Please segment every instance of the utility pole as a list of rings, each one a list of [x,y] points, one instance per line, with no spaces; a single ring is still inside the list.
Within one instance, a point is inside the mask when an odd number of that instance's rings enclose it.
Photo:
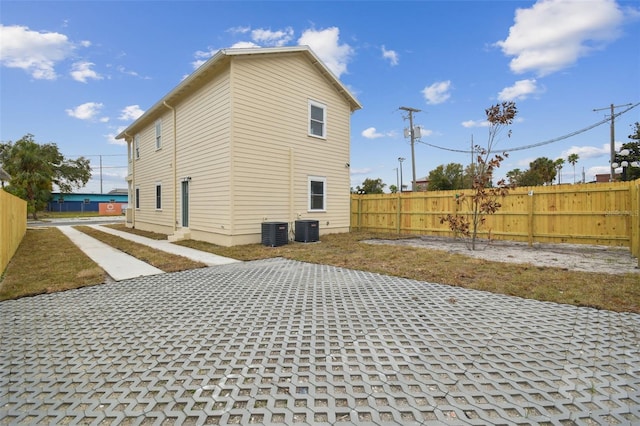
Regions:
[[[613,165],[615,161],[615,129],[614,122],[615,116],[614,112],[615,108],[625,107],[632,105],[631,103],[622,105],[615,106],[612,102],[609,107],[593,109],[594,112],[603,110],[610,109],[610,115],[611,119],[610,126],[610,177],[609,181],[613,183],[615,176],[615,170]]]
[[[102,159],[102,155],[99,156],[100,162],[100,194],[103,194],[103,176]]]
[[[415,135],[413,123],[413,112],[420,112],[421,110],[409,107],[400,107],[399,109],[409,112],[410,134],[411,145],[412,165],[412,171],[413,175],[412,186],[412,191],[415,192],[416,190],[416,181],[415,158],[414,148],[415,140]]]

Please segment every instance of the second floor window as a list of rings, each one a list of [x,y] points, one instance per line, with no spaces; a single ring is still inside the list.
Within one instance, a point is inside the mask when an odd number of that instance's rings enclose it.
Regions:
[[[160,119],[155,122],[155,133],[156,149],[160,149],[162,146],[162,135],[161,137],[162,131],[162,123]]]
[[[326,106],[320,103],[312,101],[309,101],[309,135],[322,138],[326,138]]]

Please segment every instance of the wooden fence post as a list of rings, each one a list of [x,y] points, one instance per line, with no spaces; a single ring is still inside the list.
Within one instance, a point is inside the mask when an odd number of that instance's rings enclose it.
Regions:
[[[397,204],[396,225],[396,230],[398,235],[400,234],[401,230],[401,208],[402,204],[401,199],[401,193],[398,193]]]
[[[358,206],[357,219],[358,231],[361,231],[362,229],[361,221],[362,207],[362,196],[360,195],[358,195]]]
[[[632,255],[638,259],[638,268],[640,268],[640,178],[630,184],[629,188],[630,200],[630,216],[631,221],[630,232],[631,232],[630,239],[631,247],[630,247]]]
[[[528,205],[528,246],[531,247],[534,241],[534,191],[530,190],[528,193],[529,202]]]

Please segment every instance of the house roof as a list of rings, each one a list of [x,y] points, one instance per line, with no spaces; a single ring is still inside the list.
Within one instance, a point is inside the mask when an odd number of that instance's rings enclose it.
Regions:
[[[308,46],[290,46],[288,47],[264,48],[237,48],[221,49],[213,56],[172,90],[117,136],[116,139],[122,139],[126,136],[131,136],[158,116],[159,111],[165,110],[169,106],[173,106],[197,87],[218,69],[229,61],[231,57],[236,56],[280,54],[287,53],[305,55],[318,70],[348,102],[352,111],[361,109],[362,105],[327,67]]]

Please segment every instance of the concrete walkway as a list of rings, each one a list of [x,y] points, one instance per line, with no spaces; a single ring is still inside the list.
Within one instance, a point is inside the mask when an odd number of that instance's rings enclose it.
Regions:
[[[117,281],[139,277],[164,273],[165,272],[97,240],[75,229],[71,226],[57,226],[63,233],[104,270],[112,278]],[[118,231],[108,227],[99,225],[86,225],[98,230],[130,240],[153,248],[201,262],[209,266],[216,266],[240,262],[237,260],[173,244],[165,240],[155,240],[126,232]]]
[[[209,266],[216,266],[239,262],[238,260],[225,257],[179,245],[171,243],[167,240],[156,240],[127,232],[119,231],[109,227],[98,225],[88,225],[91,227],[116,236],[163,251],[188,258],[192,260],[201,262]]]
[[[63,233],[89,257],[95,262],[112,278],[117,281],[139,277],[164,273],[164,271],[154,267],[149,264],[116,249],[75,229],[71,226],[59,226],[58,229]]]

